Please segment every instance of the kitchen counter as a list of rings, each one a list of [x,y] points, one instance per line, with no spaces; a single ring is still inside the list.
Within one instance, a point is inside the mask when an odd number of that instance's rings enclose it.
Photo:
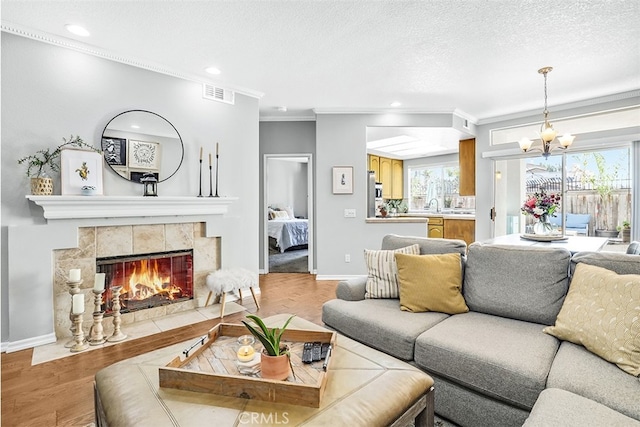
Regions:
[[[392,217],[389,216],[385,217],[366,218],[365,222],[368,223],[424,223],[424,224],[428,223],[428,217],[424,216],[418,216],[414,217],[412,216],[406,217],[408,216],[404,216]]]
[[[470,220],[475,220],[475,213],[457,213],[449,212],[445,213],[441,212],[438,213],[434,212],[417,212],[415,213],[407,213],[401,214],[401,217],[416,218],[442,218],[447,219]]]

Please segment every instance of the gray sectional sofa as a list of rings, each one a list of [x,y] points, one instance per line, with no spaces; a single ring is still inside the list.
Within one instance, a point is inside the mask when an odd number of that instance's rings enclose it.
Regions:
[[[338,283],[337,298],[324,304],[322,316],[326,326],[367,345],[414,364],[432,376],[435,381],[435,408],[437,414],[462,426],[623,426],[640,426],[640,379],[588,351],[584,347],[560,340],[541,331],[546,325],[553,325],[569,288],[571,274],[579,262],[603,267],[621,274],[640,274],[640,256],[612,253],[579,253],[572,256],[566,249],[476,244],[467,247],[464,241],[388,235],[383,238],[382,249],[396,249],[418,243],[422,254],[460,253],[463,261],[463,295],[470,312],[452,315],[434,312],[414,313],[400,310],[399,299],[365,299],[366,276]]]

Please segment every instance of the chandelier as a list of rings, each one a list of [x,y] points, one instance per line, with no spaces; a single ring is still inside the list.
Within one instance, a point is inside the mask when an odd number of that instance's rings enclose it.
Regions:
[[[519,145],[523,152],[534,151],[540,151],[545,158],[548,158],[552,150],[556,149],[565,150],[573,143],[575,136],[569,134],[565,134],[559,137],[557,143],[553,144],[554,139],[556,138],[557,132],[548,120],[549,112],[547,108],[547,74],[554,69],[551,67],[543,67],[537,71],[544,76],[544,121],[541,127],[540,133],[541,147],[536,147],[532,148],[533,142],[531,139],[525,137],[519,141]]]

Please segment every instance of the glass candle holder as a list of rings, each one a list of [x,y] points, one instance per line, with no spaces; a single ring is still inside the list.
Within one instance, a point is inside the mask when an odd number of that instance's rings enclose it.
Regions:
[[[251,335],[241,335],[237,340],[239,347],[237,351],[237,357],[238,361],[243,362],[248,362],[254,359],[255,354],[255,350],[253,346],[255,342],[255,338]]]

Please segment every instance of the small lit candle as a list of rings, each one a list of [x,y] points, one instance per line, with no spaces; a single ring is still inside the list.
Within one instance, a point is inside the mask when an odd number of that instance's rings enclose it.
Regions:
[[[99,292],[103,291],[105,287],[105,278],[106,274],[104,273],[98,273],[95,275],[94,290],[94,291]]]
[[[69,272],[69,281],[72,282],[77,282],[81,280],[81,270],[79,269],[71,269]]]
[[[200,147],[200,161],[204,160],[203,159],[203,147]]]
[[[216,143],[216,156],[218,156],[219,152],[219,143]]]
[[[253,360],[254,356],[255,356],[255,352],[254,348],[250,345],[244,345],[239,348],[237,353],[237,357],[240,362],[248,362],[252,360]]]
[[[73,295],[72,304],[72,314],[76,315],[84,313],[85,309],[84,308],[84,296],[82,293],[78,294]]]

